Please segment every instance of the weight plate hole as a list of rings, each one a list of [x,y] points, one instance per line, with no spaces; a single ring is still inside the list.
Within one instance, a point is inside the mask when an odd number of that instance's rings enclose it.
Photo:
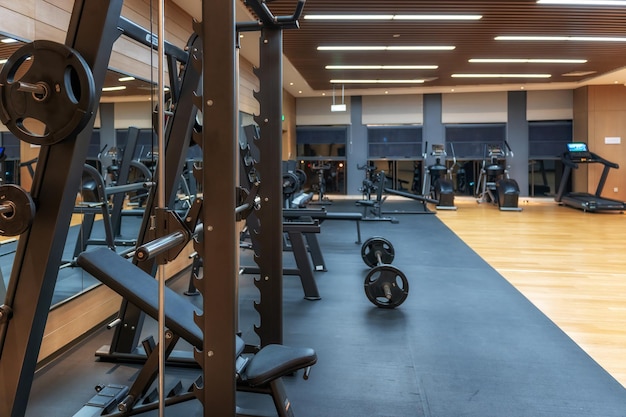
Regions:
[[[41,121],[37,119],[31,118],[24,118],[16,123],[19,128],[26,134],[30,135],[34,137],[45,137],[49,132],[46,125]]]
[[[81,94],[81,82],[77,71],[72,67],[68,66],[65,71],[64,77],[64,81],[66,92],[68,98],[73,104],[77,104],[80,102]]]

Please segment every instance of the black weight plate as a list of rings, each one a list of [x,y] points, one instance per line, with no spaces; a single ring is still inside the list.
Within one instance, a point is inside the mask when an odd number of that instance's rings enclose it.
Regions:
[[[405,275],[397,268],[391,265],[381,265],[373,268],[367,275],[364,282],[364,289],[367,297],[375,306],[383,308],[394,308],[400,305],[406,300],[409,290],[409,284]]]
[[[298,178],[295,173],[287,172],[283,174],[282,178],[283,184],[283,195],[291,195],[299,189],[299,185]]]
[[[12,133],[25,142],[37,145],[52,145],[80,132],[90,120],[93,114],[96,102],[95,86],[91,69],[81,56],[73,49],[63,44],[45,40],[38,40],[27,44],[17,50],[7,61],[0,72],[0,119]],[[43,86],[47,92],[43,95],[20,90],[20,83]]]
[[[24,190],[19,186],[10,184],[0,186],[0,206],[7,207],[11,210],[0,212],[0,236],[16,236],[26,232],[29,228],[35,215],[35,205],[29,193]]]
[[[376,255],[376,251],[380,253],[382,264],[389,264],[393,262],[395,256],[395,252],[392,244],[387,239],[380,237],[373,237],[366,240],[361,247],[361,256],[367,266],[374,267],[378,265],[378,259]]]
[[[301,169],[296,169],[294,172],[298,179],[299,183],[299,188],[302,189],[306,183],[307,179],[307,176],[305,171]]]

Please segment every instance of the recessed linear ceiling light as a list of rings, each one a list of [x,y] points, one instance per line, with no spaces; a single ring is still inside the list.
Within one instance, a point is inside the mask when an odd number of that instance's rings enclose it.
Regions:
[[[135,77],[130,76],[126,76],[118,79],[118,81],[123,82],[131,81],[135,80]]]
[[[329,81],[333,84],[420,84],[426,81],[422,79],[400,80],[399,79],[393,80],[367,79],[358,80],[357,79],[332,79]]]
[[[570,72],[562,74],[562,76],[571,77],[580,77],[589,75],[594,74],[597,72],[595,71],[574,71]]]
[[[537,3],[540,4],[545,4],[568,5],[579,5],[602,6],[622,6],[626,5],[626,1],[620,0],[538,0]]]
[[[118,91],[125,90],[126,88],[126,86],[116,86],[112,87],[103,87],[102,90],[104,92]]]
[[[436,69],[439,67],[436,65],[327,65],[324,69],[331,70],[417,70]]]
[[[362,20],[375,20],[379,21],[400,20],[480,20],[483,15],[459,15],[445,14],[405,15],[394,15],[390,14],[374,15],[343,14],[327,15],[314,15],[311,14],[303,16],[305,20],[339,20],[344,21],[349,20],[353,20],[357,21]]]
[[[0,41],[3,43],[7,43],[5,44],[14,43],[18,42],[18,40],[11,38],[5,38]]]
[[[8,60],[9,59],[0,59],[0,65],[4,65]]]
[[[404,51],[427,50],[431,51],[434,50],[454,50],[456,46],[318,46],[316,50],[323,51]]]
[[[497,36],[493,39],[497,40],[518,41],[570,41],[605,42],[626,42],[626,37],[594,37],[572,36]]]
[[[505,59],[507,58],[499,59],[485,59],[476,58],[472,59],[469,59],[468,62],[473,63],[561,63],[565,64],[576,63],[584,63],[589,62],[585,59]]]
[[[473,74],[452,74],[451,77],[454,78],[549,78],[552,76],[549,74],[513,74],[515,73],[508,74],[502,73],[504,74]]]

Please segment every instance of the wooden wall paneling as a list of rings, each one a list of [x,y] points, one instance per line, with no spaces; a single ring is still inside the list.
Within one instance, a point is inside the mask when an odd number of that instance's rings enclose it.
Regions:
[[[68,27],[71,15],[71,10],[66,10],[56,5],[46,1],[38,1],[35,11],[35,20],[47,24],[60,30],[65,34]],[[63,42],[65,39],[64,35]]]
[[[604,196],[620,200],[626,200],[626,185],[623,172],[626,168],[626,141],[626,88],[621,85],[604,85],[602,86],[589,86],[588,103],[588,142],[592,151],[612,162],[616,163],[620,166],[620,170],[611,170],[603,191]],[[595,165],[589,167],[588,187],[590,192],[594,192],[600,178],[602,166]],[[619,137],[623,140],[621,144],[605,144],[605,137]]]
[[[589,105],[589,90],[587,86],[574,90],[573,132],[573,140],[588,143],[590,130]],[[587,176],[587,166],[580,165],[578,170],[573,170],[572,175],[572,185],[573,191],[582,192],[589,192]]]
[[[621,137],[623,141],[626,141],[626,110],[607,110],[603,111],[590,112],[590,116],[593,120],[593,130],[590,131],[590,148],[594,152],[608,160],[620,164],[620,170],[611,170],[607,179],[604,190],[603,195],[610,198],[626,200],[626,192],[623,173],[626,168],[626,142],[619,144],[605,144],[605,137]],[[589,178],[590,186],[597,186],[602,170],[602,166],[595,164],[594,168],[590,167]],[[618,193],[614,192],[614,187],[618,187]]]
[[[35,36],[32,40],[44,39],[60,43],[64,43],[66,35],[66,30],[61,30],[54,26],[52,26],[40,21],[35,21],[36,32]]]
[[[31,40],[36,37],[35,23],[31,16],[22,14],[13,10],[8,9],[4,9],[2,13],[2,32],[15,37],[25,40]]]
[[[107,287],[101,285],[54,309],[49,314],[38,360],[42,361],[66,346],[73,341],[114,315],[119,309],[121,297]]]
[[[296,99],[289,93],[285,90],[283,90],[283,113],[284,117],[283,124],[283,134],[282,153],[283,151],[282,160],[290,160],[295,159],[297,155],[296,145]]]
[[[74,3],[72,0],[46,0],[44,1],[60,9],[64,10],[69,13],[72,11]]]
[[[0,7],[7,11],[11,11],[17,14],[32,18],[34,17],[35,3],[34,1],[26,1],[4,0],[0,0]],[[7,23],[4,18],[5,11],[3,11],[3,25]],[[65,0],[59,0],[62,1],[67,1]]]
[[[254,91],[259,91],[260,85],[259,80],[253,72],[253,66],[254,65],[241,56],[239,67],[239,110],[249,114],[258,115],[260,111],[260,105],[254,97]]]

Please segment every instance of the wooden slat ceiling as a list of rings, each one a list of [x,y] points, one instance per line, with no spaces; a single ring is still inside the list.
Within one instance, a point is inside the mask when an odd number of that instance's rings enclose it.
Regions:
[[[300,18],[300,30],[287,30],[284,35],[284,53],[314,90],[327,90],[331,88],[330,79],[406,79],[425,78],[429,80],[421,86],[449,87],[474,84],[531,83],[573,83],[626,67],[626,42],[518,41],[495,41],[494,36],[505,35],[599,36],[626,37],[626,7],[606,6],[561,6],[537,4],[535,0],[513,1],[488,1],[342,0],[307,0],[303,15],[313,14],[480,14],[482,19],[475,21],[396,21],[378,22],[314,21]],[[379,45],[452,45],[456,47],[453,51],[373,52],[339,52],[317,51],[317,47],[323,45]],[[572,59],[588,59],[587,63],[567,64],[500,64],[468,63],[469,58]],[[454,73],[551,73],[550,79],[491,79],[451,78]],[[331,70],[326,70],[325,65],[371,65],[438,65],[437,70]],[[292,15],[296,0],[275,0],[267,5],[275,16]],[[573,72],[589,72],[593,75],[577,76],[563,76]],[[368,87],[363,85],[345,85],[346,89]],[[376,85],[375,87],[399,87],[396,85]]]
[[[511,41],[495,41],[494,37],[500,35],[533,35],[626,37],[626,6],[561,6],[536,4],[536,0],[508,1],[474,1],[360,0],[307,0],[299,29],[284,31],[284,54],[314,91],[328,91],[332,89],[331,79],[427,79],[417,87],[448,88],[479,85],[492,86],[517,83],[527,85],[582,82],[626,67],[626,42],[584,42],[562,41],[545,42]],[[482,19],[475,21],[397,21],[379,22],[314,21],[303,18],[308,14],[480,14]],[[324,45],[380,45],[454,45],[454,51],[370,52],[338,52],[318,51],[316,47]],[[498,64],[468,63],[469,58],[500,58],[541,59],[545,58],[586,59],[587,63],[569,64]],[[438,65],[436,70],[325,70],[326,65]],[[451,78],[453,73],[546,73],[552,76],[548,79],[509,78],[493,79]],[[297,0],[268,0],[268,6],[275,16],[292,15]],[[344,84],[348,95],[351,89],[382,88],[397,89],[416,85],[380,84],[371,85],[355,84]],[[139,89],[113,93],[103,93],[103,97],[125,95],[146,95],[146,84],[138,82]],[[0,58],[9,56],[20,44],[0,44]],[[115,85],[116,74],[110,74],[110,84]],[[574,72],[588,74],[575,76],[563,75]]]

